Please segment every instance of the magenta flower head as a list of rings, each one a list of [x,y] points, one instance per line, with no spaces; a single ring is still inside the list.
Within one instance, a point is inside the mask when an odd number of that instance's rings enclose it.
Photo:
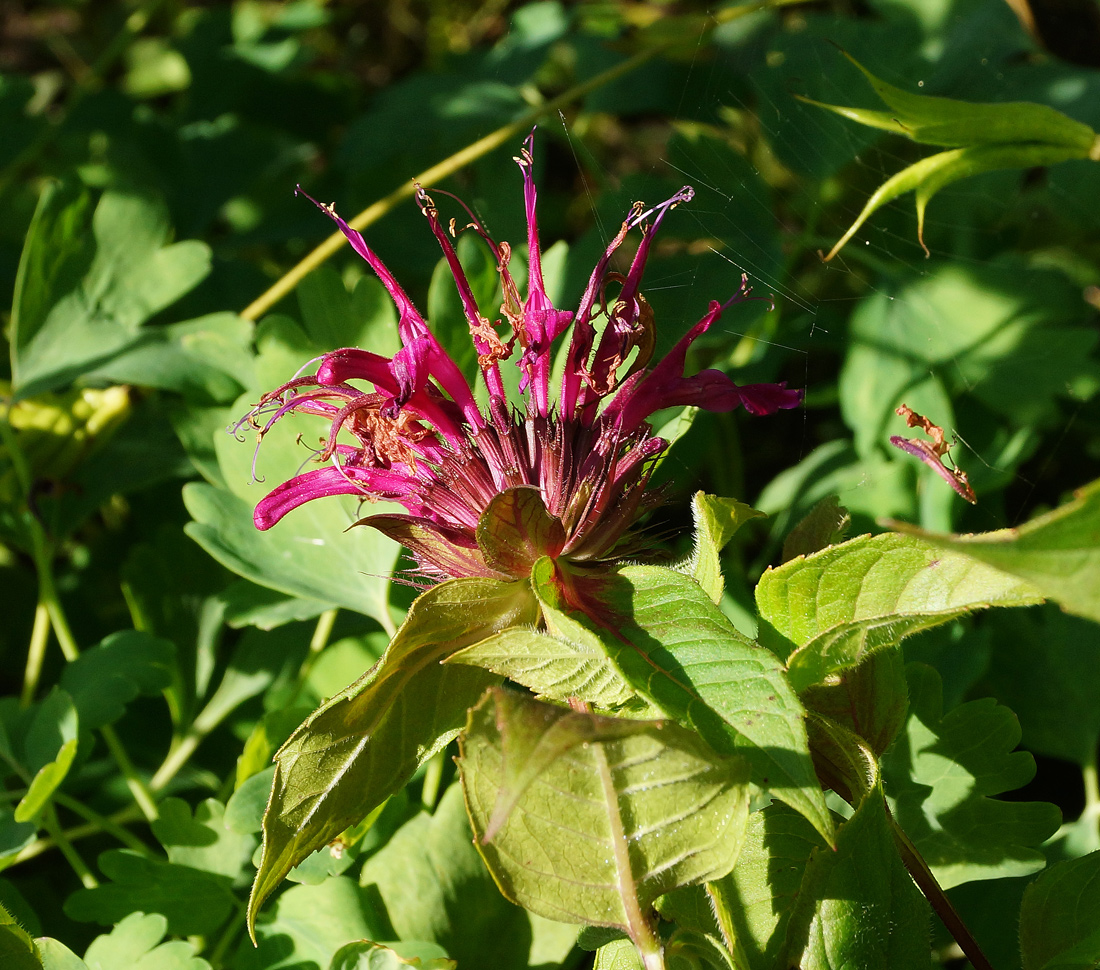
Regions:
[[[321,416],[330,425],[317,458],[325,464],[279,485],[256,506],[254,519],[264,531],[302,503],[336,494],[400,503],[407,514],[375,514],[355,523],[376,528],[406,546],[426,577],[524,578],[541,555],[589,563],[631,554],[630,529],[657,500],[646,488],[656,459],[668,446],[647,423],[655,411],[688,404],[723,413],[742,406],[755,415],[798,406],[803,394],[782,384],[737,385],[719,370],[683,375],[688,349],[732,304],[747,297],[746,281],[727,303],[712,302],[704,316],[657,365],[649,367],[655,336],[654,317],[639,288],[656,231],[670,210],[694,196],[689,186],[650,210],[636,203],[595,267],[575,313],[555,308],[547,294],[542,273],[532,162],[533,134],[516,160],[522,172],[528,239],[528,291],[524,300],[509,270],[510,245],[494,241],[471,213],[472,226],[495,254],[504,298],[496,320],[483,317],[452,243],[431,198],[418,188],[417,199],[453,275],[465,311],[488,403],[480,407],[468,380],[434,336],[428,324],[373,250],[328,206],[320,205],[381,280],[397,308],[402,349],[391,358],[349,347],[325,354],[311,376],[299,376],[267,394],[247,417],[262,437],[288,411]],[[633,228],[641,231],[641,241],[625,276],[610,269],[613,256]],[[513,358],[520,371],[521,402],[508,401],[500,366]],[[568,339],[561,385],[552,397],[551,378],[555,340]]]

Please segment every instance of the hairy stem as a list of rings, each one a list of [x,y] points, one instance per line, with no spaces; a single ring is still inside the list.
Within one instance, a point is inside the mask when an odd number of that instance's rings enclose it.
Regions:
[[[919,852],[887,809],[887,813],[897,848],[904,864],[919,888],[961,949],[975,970],[994,970],[988,960]]]

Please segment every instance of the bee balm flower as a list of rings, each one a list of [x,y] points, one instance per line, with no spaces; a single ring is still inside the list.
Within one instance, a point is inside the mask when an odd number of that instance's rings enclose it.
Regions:
[[[469,382],[432,333],[425,319],[365,240],[328,206],[321,206],[381,280],[397,308],[402,349],[391,358],[351,347],[325,354],[313,375],[297,377],[267,394],[247,418],[263,434],[291,410],[320,416],[330,425],[317,459],[325,463],[278,486],[256,506],[255,524],[267,530],[298,505],[327,496],[347,494],[399,503],[408,514],[378,514],[359,520],[403,543],[429,577],[522,578],[543,554],[583,562],[622,556],[630,529],[657,498],[646,490],[655,460],[668,444],[653,434],[648,419],[660,409],[687,404],[722,413],[742,406],[755,415],[798,406],[803,394],[782,384],[737,385],[717,369],[683,376],[688,348],[733,304],[747,296],[746,282],[727,303],[712,302],[703,318],[654,367],[649,367],[655,336],[653,315],[639,288],[654,236],[670,209],[694,196],[689,186],[647,212],[637,203],[596,265],[575,313],[554,308],[543,281],[530,136],[517,160],[522,173],[528,235],[528,286],[524,300],[509,270],[510,246],[494,242],[475,218],[471,226],[496,254],[503,295],[499,320],[483,316],[431,198],[419,189],[417,199],[455,279],[489,401],[480,408]],[[635,227],[643,234],[626,277],[609,270],[612,256]],[[554,341],[569,332],[563,377],[554,400],[550,388]],[[500,365],[515,356],[523,402],[507,400]],[[612,302],[606,291],[615,283],[620,287]]]

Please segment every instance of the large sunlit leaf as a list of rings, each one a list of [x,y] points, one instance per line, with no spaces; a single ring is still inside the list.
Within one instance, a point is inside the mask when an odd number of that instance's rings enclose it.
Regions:
[[[1025,890],[1020,913],[1020,939],[1024,970],[1091,970],[1100,964],[1100,852],[1094,852],[1082,858],[1060,862],[1044,872]]]
[[[748,772],[741,758],[717,755],[693,733],[668,722],[632,721],[570,711],[499,689],[492,692],[473,710],[461,743],[461,769],[467,803],[483,856],[506,897],[548,918],[615,928],[628,933],[644,954],[657,947],[650,908],[657,897],[677,887],[722,876],[732,868],[741,845],[748,806]]]
[[[1071,501],[1016,528],[992,533],[954,536],[925,533],[908,526],[898,526],[938,548],[948,550],[1017,577],[1032,585],[1040,594],[1054,600],[1070,612],[1100,622],[1100,480],[1080,489]]]
[[[972,610],[995,605],[1016,606],[1038,603],[1041,597],[1030,584],[962,556],[944,552],[909,536],[885,534],[876,536],[862,536],[806,557],[799,557],[765,573],[756,589],[756,600],[761,616],[779,636],[782,650],[789,650],[788,667],[792,684],[800,691],[884,648],[895,645],[905,637],[956,618]]]
[[[660,710],[698,731],[716,750],[742,753],[752,768],[753,781],[779,799],[802,811],[825,836],[831,837],[831,824],[809,755],[802,708],[775,655],[744,638],[717,607],[706,592],[692,579],[668,568],[629,565],[596,577],[580,576],[571,595],[584,597],[584,610],[571,610],[570,616],[596,633],[624,680]],[[563,595],[554,578],[553,564],[543,560],[533,574],[538,595],[554,609],[564,609]]]
[[[404,824],[383,848],[368,859],[361,872],[360,883],[373,898],[380,898],[396,939],[424,941],[437,944],[461,966],[481,966],[510,970],[526,970],[532,930],[526,913],[502,897],[475,848],[460,785],[454,784],[445,793],[432,815],[423,812]]]
[[[512,625],[534,622],[534,602],[526,584],[459,578],[433,587],[417,599],[379,664],[313,714],[278,752],[275,781],[264,821],[264,847],[250,902],[250,919],[290,869],[359,820],[403,785],[419,764],[453,738],[464,723],[467,709],[497,677],[476,667],[440,664],[449,654]]]
[[[940,885],[946,889],[968,881],[1028,875],[1044,867],[1046,860],[1038,848],[1058,827],[1062,815],[1056,806],[1043,802],[1004,801],[994,797],[1027,784],[1036,772],[1031,754],[1014,750],[1020,739],[1019,725],[1011,711],[988,698],[972,701],[943,713],[941,680],[935,670],[917,663],[906,667],[910,698],[910,713],[905,728],[882,760],[883,782],[897,822],[925,859]]]

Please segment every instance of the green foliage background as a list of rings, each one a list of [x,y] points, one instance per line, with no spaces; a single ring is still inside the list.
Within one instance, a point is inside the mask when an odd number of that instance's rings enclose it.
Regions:
[[[242,0],[226,3],[77,1],[4,6],[0,21],[0,279],[11,294],[0,481],[0,774],[0,963],[5,967],[258,970],[392,966],[419,958],[424,966],[571,967],[592,965],[572,928],[505,903],[473,852],[450,757],[439,754],[362,825],[298,866],[261,916],[255,950],[245,935],[245,905],[275,750],[304,717],[381,657],[414,592],[389,578],[401,551],[374,531],[345,532],[354,502],[315,503],[264,536],[251,529],[250,506],[309,457],[289,431],[266,442],[252,483],[252,450],[223,429],[311,358],[344,344],[396,350],[395,314],[364,264],[344,249],[262,313],[245,310],[328,234],[331,223],[292,190],[297,184],[349,217],[485,135],[566,94],[539,124],[536,173],[549,286],[560,306],[574,304],[597,256],[635,199],[657,202],[688,182],[697,196],[667,219],[645,283],[664,350],[747,273],[760,301],[738,307],[698,346],[693,365],[729,368],[739,382],[782,380],[807,388],[806,408],[767,418],[699,414],[658,471],[672,497],[652,526],[673,559],[690,552],[692,491],[734,496],[769,515],[745,522],[723,554],[718,606],[747,637],[761,636],[809,683],[858,663],[885,607],[844,616],[845,636],[824,646],[817,635],[839,621],[806,614],[807,629],[782,629],[778,604],[818,578],[811,567],[785,566],[752,591],[795,525],[831,494],[851,513],[851,534],[883,532],[885,519],[944,534],[1011,529],[1062,504],[1100,473],[1100,165],[1087,161],[980,175],[945,188],[928,206],[922,251],[906,199],[880,209],[833,262],[821,261],[875,188],[927,150],[804,104],[870,105],[865,78],[831,43],[900,89],[976,101],[1036,101],[1100,129],[1100,12],[1084,0],[1079,24],[1044,19],[1030,35],[1003,0],[799,2],[737,15],[699,3],[350,2]],[[1095,923],[1060,927],[1057,893],[1088,895],[1087,854],[1100,848],[1100,631],[1095,490],[1052,527],[1094,540],[1069,567],[1036,575],[1034,554],[1062,548],[1050,530],[1026,531],[1014,547],[944,544],[945,571],[975,557],[1065,603],[968,615],[977,604],[1035,600],[1009,583],[977,602],[962,588],[933,620],[915,615],[903,655],[910,702],[899,739],[882,760],[890,805],[999,969],[1095,965]],[[413,204],[394,202],[365,233],[459,360],[470,357],[465,323],[440,271],[438,250]],[[498,240],[524,241],[519,177],[512,160],[526,127],[436,184],[465,198]],[[968,507],[930,470],[888,445],[903,401],[959,438],[953,452],[979,499]],[[897,912],[908,912],[913,885],[884,858],[885,821],[868,809],[855,818],[839,851],[876,871]],[[809,860],[817,835],[779,803],[751,816],[745,854],[775,827],[794,860]],[[777,958],[765,918],[746,906],[746,957],[754,968]],[[983,759],[962,757],[967,737],[985,731],[1003,742]],[[814,859],[814,878],[847,894],[845,870]],[[762,891],[748,866],[725,889],[743,901]],[[484,255],[459,247],[477,282],[495,285]],[[1067,956],[1041,932],[1045,924],[1080,945]],[[683,942],[684,966],[712,966],[709,956]],[[870,567],[853,556],[844,582],[862,584]],[[950,958],[950,937],[937,927],[933,954]],[[995,832],[976,852],[966,832]],[[632,966],[609,947],[605,966]]]

